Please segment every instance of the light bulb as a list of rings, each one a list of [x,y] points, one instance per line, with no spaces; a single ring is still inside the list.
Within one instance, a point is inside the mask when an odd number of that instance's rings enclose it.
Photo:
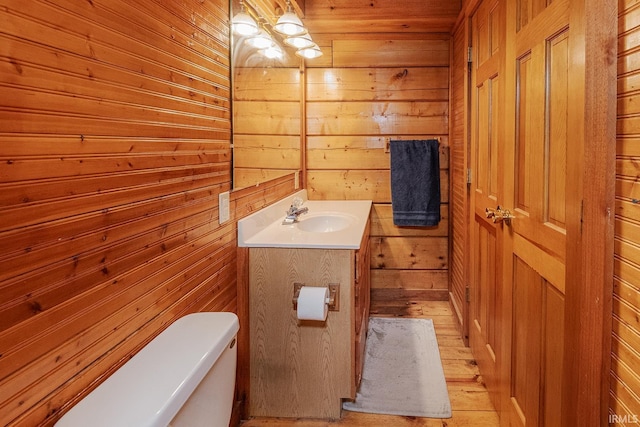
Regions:
[[[276,45],[274,44],[266,49],[262,49],[258,51],[261,54],[266,57],[270,59],[281,59],[283,55],[283,54],[282,50]]]
[[[232,27],[235,33],[243,36],[252,35],[258,34],[260,30],[257,24],[253,18],[247,13],[244,3],[241,3],[241,8],[240,12],[233,17],[232,22]]]
[[[308,33],[302,34],[304,35],[293,37],[289,37],[284,40],[284,43],[290,46],[294,47],[298,49],[303,49],[311,47],[315,44]]]
[[[307,59],[313,59],[323,55],[322,51],[320,49],[317,44],[313,43],[315,44],[311,47],[298,50],[296,53],[297,56]]]
[[[279,18],[274,27],[275,30],[280,33],[289,36],[296,36],[304,34],[306,31],[302,22],[297,16],[294,12],[289,1],[287,1],[288,10]]]
[[[274,43],[270,35],[263,29],[262,29],[259,34],[245,40],[245,44],[257,49],[264,49],[268,48],[274,44]]]

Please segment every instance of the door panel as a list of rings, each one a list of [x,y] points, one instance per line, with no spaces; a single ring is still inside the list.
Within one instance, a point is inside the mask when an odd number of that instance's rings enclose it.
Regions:
[[[547,280],[526,261],[514,254],[513,269],[513,306],[512,329],[510,394],[508,410],[511,426],[556,426],[560,425],[562,363],[564,338],[563,330],[564,318],[564,295],[557,287]]]
[[[477,58],[472,67],[471,122],[471,167],[473,172],[471,192],[471,216],[470,221],[472,234],[471,257],[472,274],[470,288],[471,292],[469,342],[494,404],[498,409],[500,404],[499,387],[501,328],[499,312],[501,297],[497,280],[499,268],[497,254],[499,247],[499,226],[485,216],[485,208],[495,207],[500,197],[499,168],[499,141],[498,134],[500,127],[499,117],[501,94],[500,69],[500,30],[500,2],[493,0],[484,2],[472,17],[473,57]]]
[[[522,426],[555,426],[561,424],[565,302],[567,163],[571,159],[567,154],[568,136],[570,57],[571,35],[568,18],[569,0],[521,0],[514,3],[485,0],[478,8],[471,20],[473,51],[477,62],[472,68],[471,148],[473,177],[472,188],[472,275],[470,343],[495,405],[505,425]],[[485,215],[485,208],[495,209],[499,206],[510,210],[515,218],[495,223]]]
[[[505,343],[508,359],[504,364],[509,386],[503,397],[503,415],[512,426],[555,426],[561,423],[565,296],[566,230],[566,209],[567,155],[569,100],[568,86],[570,71],[569,49],[571,36],[568,18],[568,0],[556,0],[547,4],[520,1],[507,17],[516,21],[512,27],[520,29],[514,34],[515,56],[514,84],[515,126],[512,188],[506,178],[503,204],[513,200],[515,217],[510,226],[512,233],[505,233],[505,245],[512,249],[503,256],[510,261],[503,272],[512,276],[506,292],[511,295],[509,343]]]
[[[598,251],[612,254],[613,152],[615,130],[615,28],[597,24],[615,21],[615,4],[611,1],[585,2],[581,0],[483,0],[472,15],[471,24],[474,63],[471,68],[470,147],[472,175],[471,194],[471,263],[470,343],[503,425],[524,426],[594,425],[605,422],[607,390],[600,377],[606,378],[610,316],[605,310],[610,298],[612,261]],[[494,223],[485,217],[485,208],[493,209],[504,220]]]

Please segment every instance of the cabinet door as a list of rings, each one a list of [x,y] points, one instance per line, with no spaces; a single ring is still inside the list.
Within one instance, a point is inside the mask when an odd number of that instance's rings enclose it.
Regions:
[[[324,418],[339,418],[341,411],[341,398],[352,398],[354,388],[353,359],[354,321],[353,304],[354,250],[263,248],[250,248],[250,375],[251,381],[249,411],[250,416]],[[311,286],[325,286],[331,283],[340,283],[340,310],[328,312],[327,322],[299,321],[292,304],[293,286],[297,282]]]

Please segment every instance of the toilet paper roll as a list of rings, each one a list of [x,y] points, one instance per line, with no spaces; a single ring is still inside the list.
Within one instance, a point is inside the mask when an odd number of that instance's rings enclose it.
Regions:
[[[326,321],[328,311],[329,289],[326,287],[319,287],[303,286],[300,291],[297,303],[297,316],[299,320],[305,320]]]

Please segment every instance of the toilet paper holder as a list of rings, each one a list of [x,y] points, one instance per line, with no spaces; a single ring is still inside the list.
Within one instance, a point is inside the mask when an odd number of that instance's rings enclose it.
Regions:
[[[339,283],[332,283],[325,286],[320,287],[329,287],[329,294],[328,311],[339,311]],[[297,310],[297,303],[301,288],[306,285],[303,283],[296,282],[293,284],[294,288],[294,292],[292,300],[294,310]]]

